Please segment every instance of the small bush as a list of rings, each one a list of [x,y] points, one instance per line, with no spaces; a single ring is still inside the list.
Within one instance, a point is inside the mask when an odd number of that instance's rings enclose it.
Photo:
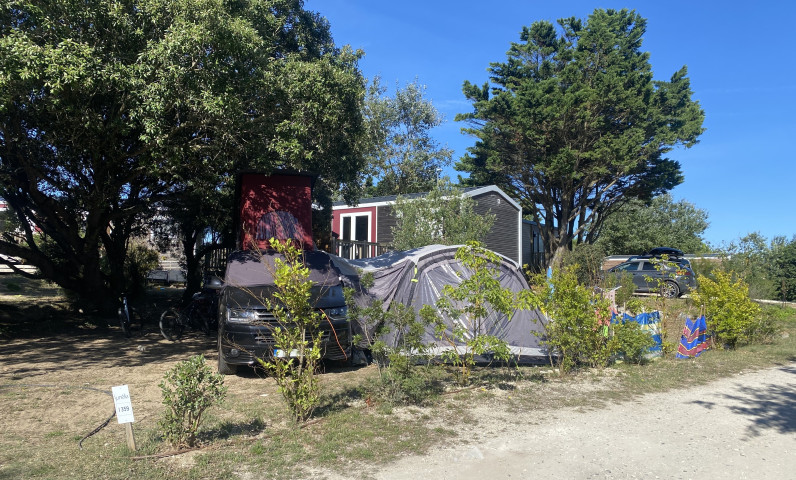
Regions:
[[[380,375],[369,380],[362,386],[361,391],[364,397],[372,401],[390,406],[405,405],[427,405],[442,393],[444,389],[443,374],[442,369],[435,365],[427,364],[416,364],[410,356],[391,354],[389,363],[380,366]]]
[[[739,342],[750,342],[755,336],[760,324],[760,306],[750,299],[748,286],[742,279],[738,278],[733,281],[731,273],[716,269],[713,273],[715,280],[702,276],[698,276],[698,290],[692,296],[694,303],[704,306],[708,327],[715,335],[717,341],[725,344],[733,350]]]
[[[625,360],[637,364],[641,364],[644,359],[644,355],[649,349],[655,345],[655,341],[651,335],[642,329],[641,325],[633,321],[630,321],[614,325],[614,333],[617,345],[617,349],[624,355]]]
[[[596,296],[594,291],[578,283],[575,272],[569,269],[555,271],[550,282],[545,275],[539,275],[534,278],[535,288],[541,291],[544,312],[550,320],[544,324],[545,341],[549,348],[555,355],[550,357],[551,364],[557,365],[561,373],[567,373],[580,363],[595,367],[604,366],[616,350],[616,342],[609,336],[607,331],[610,318],[610,311],[606,301]]]
[[[283,242],[272,238],[270,242],[271,247],[285,258],[275,259],[275,269],[273,273],[276,289],[272,299],[264,299],[265,306],[273,313],[279,325],[271,330],[275,346],[280,355],[273,354],[266,358],[258,358],[258,363],[270,373],[276,382],[291,415],[296,422],[307,421],[320,402],[320,386],[317,376],[318,366],[322,355],[321,348],[322,333],[320,329],[321,316],[311,303],[313,282],[310,278],[310,269],[304,263],[303,251],[289,240]]]
[[[431,368],[427,361],[425,367],[419,365],[420,360],[428,358],[426,354],[427,347],[422,340],[422,336],[428,324],[418,317],[413,308],[402,304],[394,303],[386,312],[383,308],[383,303],[376,299],[366,306],[360,306],[355,302],[353,289],[345,289],[349,318],[362,324],[365,334],[372,332],[376,338],[366,338],[357,340],[364,342],[365,348],[370,348],[379,370],[379,376],[365,385],[362,390],[364,395],[368,398],[391,405],[423,404],[436,394],[428,380]],[[362,286],[368,288],[372,283],[372,275],[366,274],[362,276]]]
[[[605,255],[604,249],[599,244],[578,244],[572,251],[568,251],[563,258],[562,264],[564,268],[570,268],[575,274],[579,283],[590,286],[599,285],[603,274],[602,268]]]
[[[626,271],[615,274],[607,274],[605,278],[604,287],[605,290],[610,290],[617,287],[615,294],[615,301],[617,306],[630,311],[635,312],[634,308],[638,307],[633,296],[636,287],[633,281],[633,275]]]
[[[223,377],[213,372],[202,355],[198,355],[179,363],[165,375],[164,379],[159,385],[162,391],[163,400],[166,410],[163,417],[158,423],[165,440],[176,447],[190,447],[194,446],[197,434],[204,412],[210,407],[222,401],[226,394],[227,389],[223,384]]]
[[[130,244],[124,266],[127,283],[126,288],[131,295],[137,295],[143,292],[147,279],[147,274],[159,266],[159,256],[157,251],[142,242],[136,242]]]
[[[781,333],[783,327],[783,323],[787,321],[793,313],[792,309],[788,307],[769,305],[765,305],[761,307],[761,312],[757,320],[752,327],[750,336],[753,341],[764,343],[771,343],[775,337]]]

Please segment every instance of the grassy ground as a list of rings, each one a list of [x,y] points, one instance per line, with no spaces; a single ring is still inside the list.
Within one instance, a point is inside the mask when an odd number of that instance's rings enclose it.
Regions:
[[[566,407],[593,409],[612,402],[632,400],[642,394],[702,383],[733,374],[796,361],[796,309],[766,306],[764,312],[779,323],[778,334],[767,343],[742,347],[735,351],[711,350],[696,359],[676,360],[670,355],[641,366],[621,364],[602,370],[582,371],[562,379],[549,366],[510,368],[478,368],[472,387],[461,388],[450,383],[451,374],[444,369],[435,370],[436,380],[448,378],[446,392],[429,400],[425,406],[394,407],[363,393],[363,387],[379,375],[376,366],[350,369],[329,366],[322,376],[323,403],[309,423],[299,427],[290,422],[274,382],[253,370],[224,379],[230,390],[225,405],[209,410],[200,434],[201,448],[181,455],[158,456],[171,450],[159,438],[156,425],[162,411],[158,385],[165,371],[181,360],[201,352],[212,362],[215,358],[214,340],[196,334],[175,345],[164,341],[151,326],[130,339],[123,338],[111,319],[89,317],[71,310],[56,289],[7,279],[0,285],[0,479],[35,478],[141,478],[145,479],[260,478],[322,478],[325,471],[347,478],[368,478],[382,465],[402,456],[427,452],[433,445],[466,443],[482,421],[473,406],[478,405],[505,412],[506,423],[526,412],[553,416]],[[123,428],[114,421],[78,446],[78,442],[114,410],[101,391],[123,382],[130,384],[136,416],[135,431],[139,449],[133,453],[126,448]],[[682,325],[678,314],[689,312],[687,301],[651,301],[664,310],[668,341],[677,342]],[[157,289],[145,306],[154,313],[166,306],[180,291]],[[44,297],[28,295],[36,288],[49,292]]]

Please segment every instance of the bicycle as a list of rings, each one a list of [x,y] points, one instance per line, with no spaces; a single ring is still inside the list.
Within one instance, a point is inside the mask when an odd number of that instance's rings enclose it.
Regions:
[[[169,308],[161,314],[159,325],[162,336],[169,341],[176,341],[181,337],[186,328],[198,329],[202,331],[205,335],[209,335],[215,323],[215,315],[217,304],[217,298],[214,289],[209,288],[205,288],[200,292],[194,294],[191,301],[187,305],[178,308],[174,307]]]
[[[143,331],[143,320],[141,316],[137,314],[134,308],[129,304],[127,294],[121,294],[120,301],[121,305],[117,311],[121,329],[126,338],[130,338],[132,335],[132,324],[134,317],[136,317],[141,328]]]

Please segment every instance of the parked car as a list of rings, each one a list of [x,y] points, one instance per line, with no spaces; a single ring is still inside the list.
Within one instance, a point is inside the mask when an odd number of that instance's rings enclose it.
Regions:
[[[241,250],[230,255],[219,300],[218,356],[218,372],[224,374],[234,374],[239,365],[255,366],[258,358],[266,358],[282,354],[277,352],[272,333],[275,327],[281,326],[273,313],[267,306],[268,301],[273,301],[276,290],[274,283],[274,259],[280,256],[275,253],[255,253]],[[328,360],[347,360],[351,358],[352,339],[350,323],[347,319],[347,309],[344,298],[340,272],[334,267],[328,254],[320,251],[307,251],[304,255],[305,264],[310,270],[310,279],[313,283],[311,301],[316,311],[322,313],[324,319],[319,327],[322,333],[322,358]]]
[[[643,256],[632,258],[609,269],[608,274],[620,275],[623,271],[631,274],[637,292],[660,292],[664,297],[675,298],[690,291],[696,287],[695,277],[689,261],[679,257],[673,257],[665,260],[659,257]]]

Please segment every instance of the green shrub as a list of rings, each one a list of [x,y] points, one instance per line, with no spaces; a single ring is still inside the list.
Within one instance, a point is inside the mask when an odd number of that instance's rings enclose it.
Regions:
[[[135,242],[130,244],[124,266],[125,276],[127,282],[126,289],[132,295],[136,295],[142,292],[146,284],[146,278],[148,273],[158,267],[159,261],[159,256],[156,250],[141,242]]]
[[[629,321],[614,325],[614,334],[616,342],[616,347],[624,356],[625,360],[638,364],[642,363],[644,359],[644,353],[649,349],[655,345],[655,341],[650,333],[643,330],[641,326],[637,322]]]
[[[617,287],[615,294],[615,299],[616,305],[630,311],[636,311],[632,309],[639,306],[633,301],[636,300],[633,296],[635,289],[635,285],[633,281],[633,275],[629,272],[623,271],[617,274],[609,274],[605,276],[604,289],[608,291]]]
[[[445,179],[436,184],[434,188],[424,197],[409,199],[399,195],[392,208],[396,218],[396,225],[392,228],[393,238],[393,247],[397,250],[404,250],[434,244],[457,245],[472,241],[482,241],[495,221],[496,216],[491,213],[479,214],[474,211],[476,201],[468,196],[464,196],[459,188]]]
[[[223,377],[213,371],[206,363],[203,355],[198,355],[179,363],[165,374],[164,380],[159,384],[162,391],[163,403],[166,408],[164,415],[158,423],[160,429],[165,440],[177,447],[190,447],[194,446],[197,434],[204,412],[210,407],[222,401],[226,394],[227,389],[223,384]]]
[[[543,310],[549,320],[544,324],[544,332],[545,342],[551,352],[550,360],[552,366],[557,366],[562,373],[567,373],[580,363],[595,367],[604,366],[617,349],[616,344],[608,334],[608,324],[610,320],[610,312],[607,301],[596,296],[594,290],[579,284],[575,272],[569,269],[562,269],[554,272],[551,280],[544,275],[537,275],[534,279],[535,288],[541,292]]]
[[[271,247],[285,258],[275,258],[274,280],[276,289],[272,299],[263,299],[266,307],[273,312],[279,326],[271,329],[276,351],[283,354],[257,359],[260,364],[273,376],[294,420],[306,422],[320,402],[320,388],[317,376],[318,367],[321,357],[321,346],[322,334],[320,330],[321,314],[315,311],[311,302],[313,281],[309,280],[310,270],[303,262],[302,250],[292,244],[290,240],[282,242],[272,238],[270,242]]]
[[[428,388],[427,381],[430,365],[426,361],[425,368],[419,365],[421,359],[427,358],[426,353],[428,346],[423,343],[422,336],[428,324],[418,317],[413,308],[402,304],[395,303],[385,312],[381,300],[375,300],[363,308],[356,304],[353,289],[346,289],[345,293],[350,321],[357,321],[362,325],[365,332],[374,332],[374,338],[357,339],[358,344],[362,339],[365,346],[370,348],[379,370],[379,376],[374,380],[367,383],[363,388],[363,393],[369,398],[393,405],[422,404],[435,393]],[[366,274],[361,277],[362,286],[366,288],[372,284],[372,275]]]
[[[789,307],[770,305],[762,305],[761,312],[756,321],[752,327],[750,336],[753,341],[764,343],[770,343],[780,334],[783,328],[783,324],[793,317],[795,310]]]
[[[708,327],[714,334],[717,341],[725,344],[733,350],[739,342],[750,342],[755,336],[760,324],[760,307],[750,299],[748,286],[741,278],[733,279],[731,273],[718,269],[713,272],[715,280],[702,276],[698,276],[698,290],[691,295],[696,304],[704,306]]]
[[[603,274],[602,268],[605,257],[605,250],[598,244],[577,244],[572,251],[568,251],[563,257],[562,264],[563,268],[570,268],[575,274],[580,284],[587,285],[600,285]]]

